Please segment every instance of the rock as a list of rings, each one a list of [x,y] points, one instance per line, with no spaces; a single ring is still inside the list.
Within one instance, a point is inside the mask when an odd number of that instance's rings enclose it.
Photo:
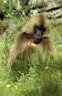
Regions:
[[[30,9],[31,7],[30,11],[31,9],[30,13],[32,14],[36,14],[36,9],[37,11],[37,13],[42,12],[44,12],[46,15],[47,13],[47,15],[49,19],[56,18],[62,18],[62,0],[29,0],[28,5]]]

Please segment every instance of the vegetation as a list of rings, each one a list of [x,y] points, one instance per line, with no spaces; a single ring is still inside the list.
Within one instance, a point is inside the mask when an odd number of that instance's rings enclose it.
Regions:
[[[50,34],[52,41],[52,42],[54,46],[54,57],[56,58],[51,58],[43,53],[40,53],[42,54],[35,52],[37,53],[33,54],[32,59],[29,63],[27,60],[22,61],[21,64],[19,74],[20,72],[20,78],[17,77],[18,82],[14,81],[13,83],[13,79],[15,78],[15,74],[14,76],[11,72],[10,64],[9,66],[8,62],[9,52],[14,41],[14,40],[16,37],[21,31],[21,28],[20,30],[19,26],[24,24],[28,19],[28,17],[26,16],[21,16],[18,18],[17,18],[11,14],[12,12],[13,14],[13,9],[11,9],[11,12],[10,12],[6,9],[5,8],[5,12],[7,12],[7,14],[5,13],[6,18],[5,18],[3,22],[2,20],[3,24],[5,20],[6,23],[6,21],[9,22],[9,20],[12,22],[11,20],[13,19],[13,22],[16,26],[16,29],[14,33],[9,27],[8,30],[4,31],[6,32],[0,36],[0,96],[62,96],[62,19],[56,20],[52,20],[48,21],[50,22],[49,31],[50,29]],[[27,63],[29,66],[29,68],[27,68]],[[8,24],[11,25],[12,23]],[[7,17],[10,17],[10,20],[9,18]]]
[[[0,39],[0,55],[1,53],[0,58],[0,95],[3,96],[62,96],[62,90],[61,92],[62,88],[62,44],[59,44],[58,40],[58,36],[60,36],[62,28],[61,29],[61,25],[59,25],[57,26],[52,28],[51,25],[50,28],[50,32],[52,39],[54,42],[55,57],[55,59],[50,58],[44,54],[42,53],[43,54],[38,53],[34,54],[35,56],[32,56],[34,57],[36,56],[37,57],[32,59],[32,62],[29,62],[29,67],[30,65],[29,72],[26,73],[26,70],[27,72],[26,66],[27,68],[26,63],[28,63],[27,61],[23,62],[22,63],[25,67],[22,66],[21,75],[19,79],[18,77],[18,82],[12,82],[13,77],[11,76],[10,72],[11,72],[9,64],[7,63],[9,52],[9,51],[14,40],[17,35],[21,31],[16,31],[15,33],[9,34],[3,34],[3,35]],[[23,22],[25,22],[27,18],[26,17],[22,17],[18,19],[14,19],[17,24],[19,23],[23,24]],[[53,24],[52,23],[50,20],[51,24],[49,25]],[[24,75],[25,72],[26,74]]]

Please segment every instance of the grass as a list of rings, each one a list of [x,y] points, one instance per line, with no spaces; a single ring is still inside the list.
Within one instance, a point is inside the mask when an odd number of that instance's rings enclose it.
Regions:
[[[23,65],[21,69],[22,69],[20,73],[20,78],[16,78],[18,79],[18,82],[12,82],[13,77],[14,77],[16,76],[11,77],[12,74],[10,74],[11,70],[10,71],[10,67],[7,62],[9,54],[9,51],[14,40],[18,33],[19,35],[20,31],[14,32],[16,33],[8,34],[4,34],[0,40],[0,96],[62,96],[62,44],[58,43],[58,36],[60,37],[61,32],[62,34],[62,26],[60,25],[54,27],[50,20],[50,32],[52,40],[54,45],[55,55],[56,55],[55,59],[50,58],[44,54],[39,54],[37,53],[33,55],[32,62],[22,61],[22,65]],[[18,19],[14,19],[14,20],[16,24],[20,24],[20,23],[22,24],[26,22],[27,18],[21,17],[21,19],[20,17],[18,21]],[[29,64],[29,72],[26,65],[24,64]],[[53,26],[53,28],[51,27]]]

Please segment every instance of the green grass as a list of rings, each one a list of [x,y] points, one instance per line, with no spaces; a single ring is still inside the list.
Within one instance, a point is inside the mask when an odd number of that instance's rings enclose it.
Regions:
[[[44,54],[42,53],[43,54],[36,53],[33,55],[33,59],[29,62],[25,60],[26,61],[22,61],[20,76],[21,77],[16,79],[18,79],[18,82],[12,82],[13,77],[16,77],[14,76],[10,76],[12,75],[11,72],[10,67],[7,62],[8,60],[9,55],[9,51],[11,47],[12,43],[13,45],[14,40],[18,33],[19,35],[20,31],[14,32],[16,33],[8,34],[9,35],[5,34],[3,35],[1,39],[0,37],[0,96],[62,96],[62,44],[59,44],[58,41],[58,37],[62,32],[62,26],[60,25],[52,28],[52,22],[50,25],[50,32],[52,40],[54,45],[55,55],[56,57],[54,59],[50,58]],[[27,18],[22,17],[22,18],[18,19],[20,20],[14,19],[16,24],[20,24],[20,23],[22,24],[26,22]],[[27,69],[27,65],[25,64],[29,64],[29,69]]]

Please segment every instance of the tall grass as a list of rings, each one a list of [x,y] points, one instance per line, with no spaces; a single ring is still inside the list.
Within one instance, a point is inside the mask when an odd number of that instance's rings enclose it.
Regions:
[[[55,53],[56,57],[55,58],[51,58],[43,53],[40,53],[42,54],[36,52],[32,57],[32,61],[31,59],[29,63],[27,60],[26,60],[19,62],[20,64],[20,68],[19,72],[20,76],[18,79],[18,73],[16,77],[18,81],[16,82],[12,82],[14,76],[15,78],[15,75],[12,76],[10,67],[8,63],[7,62],[9,56],[9,52],[12,44],[13,43],[15,38],[19,32],[19,31],[16,32],[8,35],[6,34],[3,35],[1,39],[0,37],[0,55],[1,53],[0,58],[0,96],[62,96],[62,44],[59,44],[58,41],[58,36],[60,36],[62,28],[61,26],[53,27],[53,30],[51,27],[50,25],[50,32],[54,46]],[[22,23],[25,19],[24,18],[21,21],[21,25]],[[16,22],[18,22],[17,19]]]

